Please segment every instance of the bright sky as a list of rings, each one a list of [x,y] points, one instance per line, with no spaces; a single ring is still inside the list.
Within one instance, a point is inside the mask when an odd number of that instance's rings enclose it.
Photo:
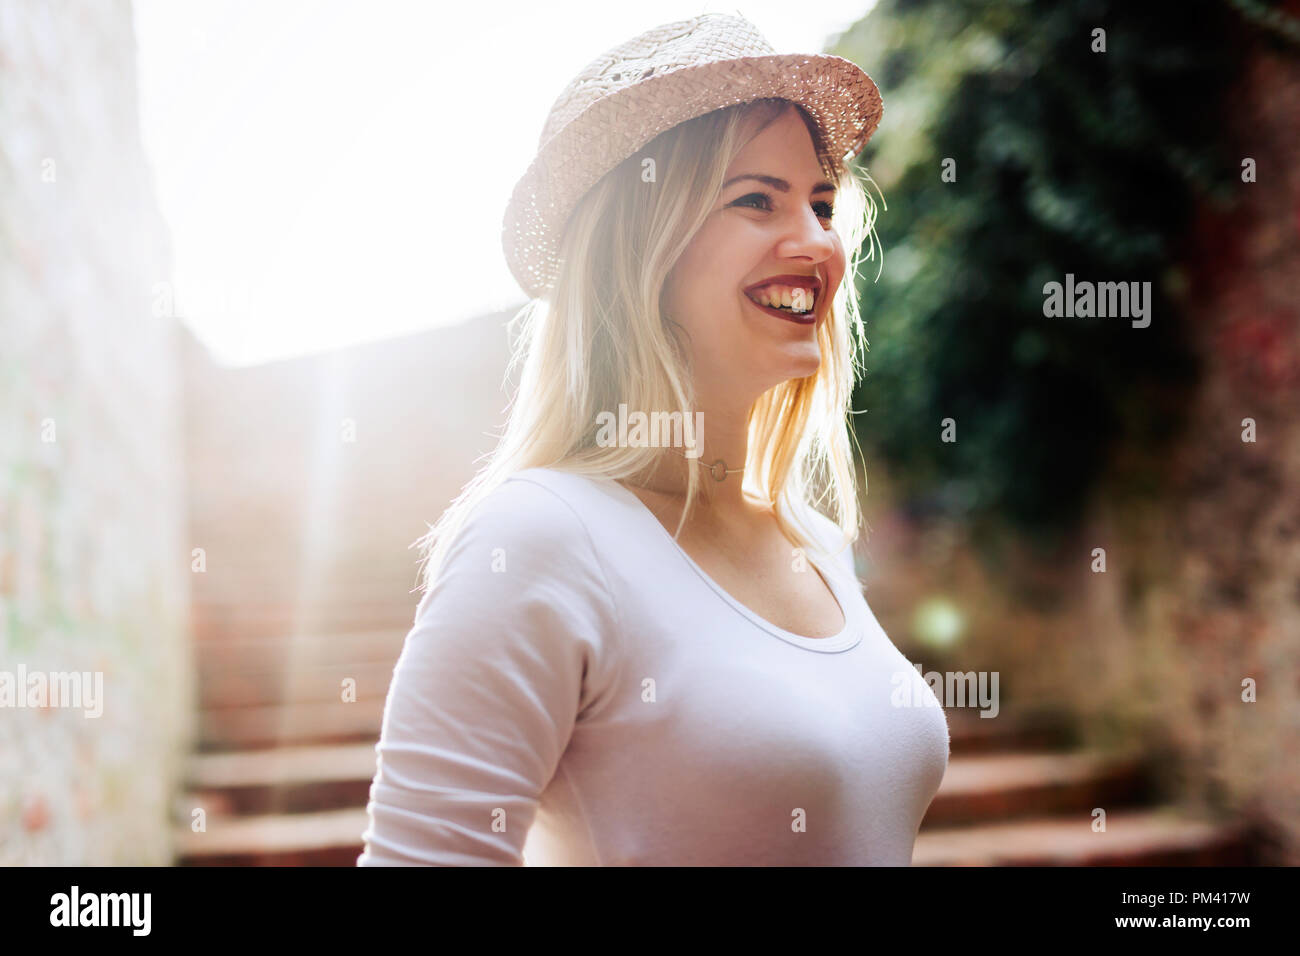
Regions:
[[[741,13],[781,52],[813,52],[870,8],[875,0],[712,2],[611,3],[607,0],[506,0],[490,4],[378,0],[135,0],[144,138],[173,245],[176,309],[221,363],[246,364],[407,333],[522,304],[525,298],[504,263],[499,230],[509,194],[531,158],[549,107],[573,75],[601,52],[654,26],[711,11]]]

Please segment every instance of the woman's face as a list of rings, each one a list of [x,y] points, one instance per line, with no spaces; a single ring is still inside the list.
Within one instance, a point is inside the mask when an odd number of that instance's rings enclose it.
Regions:
[[[669,275],[665,291],[667,316],[686,328],[701,404],[716,407],[729,395],[740,396],[747,405],[768,389],[789,379],[811,375],[820,367],[821,355],[816,333],[847,266],[841,239],[829,223],[835,197],[833,185],[824,181],[809,133],[795,108],[791,108],[746,144],[728,168],[719,200]],[[779,300],[792,308],[775,315],[768,309]]]

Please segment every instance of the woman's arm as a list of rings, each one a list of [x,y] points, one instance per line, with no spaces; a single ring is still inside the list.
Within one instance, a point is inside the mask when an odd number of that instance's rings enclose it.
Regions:
[[[541,795],[554,774],[588,694],[583,677],[608,648],[617,627],[616,613],[589,535],[577,514],[552,491],[528,480],[511,480],[498,487],[477,507],[451,548],[437,581],[420,602],[388,691],[361,857],[357,865],[523,865],[522,849]]]

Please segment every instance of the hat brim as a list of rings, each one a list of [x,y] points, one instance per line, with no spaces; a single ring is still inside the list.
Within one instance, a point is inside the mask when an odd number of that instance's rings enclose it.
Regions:
[[[503,221],[502,240],[508,267],[528,296],[536,298],[552,286],[558,270],[558,240],[577,201],[604,175],[657,136],[683,122],[721,108],[766,97],[783,97],[804,106],[823,130],[833,155],[847,159],[860,153],[880,122],[882,107],[880,91],[867,73],[849,60],[829,54],[770,54],[687,66],[652,76],[597,100],[544,143],[513,190]]]

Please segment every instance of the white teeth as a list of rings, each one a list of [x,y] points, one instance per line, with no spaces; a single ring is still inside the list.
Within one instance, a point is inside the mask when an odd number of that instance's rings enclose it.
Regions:
[[[751,296],[760,304],[770,307],[782,308],[798,313],[811,311],[815,303],[815,295],[811,288],[779,286],[772,285],[758,290]]]

